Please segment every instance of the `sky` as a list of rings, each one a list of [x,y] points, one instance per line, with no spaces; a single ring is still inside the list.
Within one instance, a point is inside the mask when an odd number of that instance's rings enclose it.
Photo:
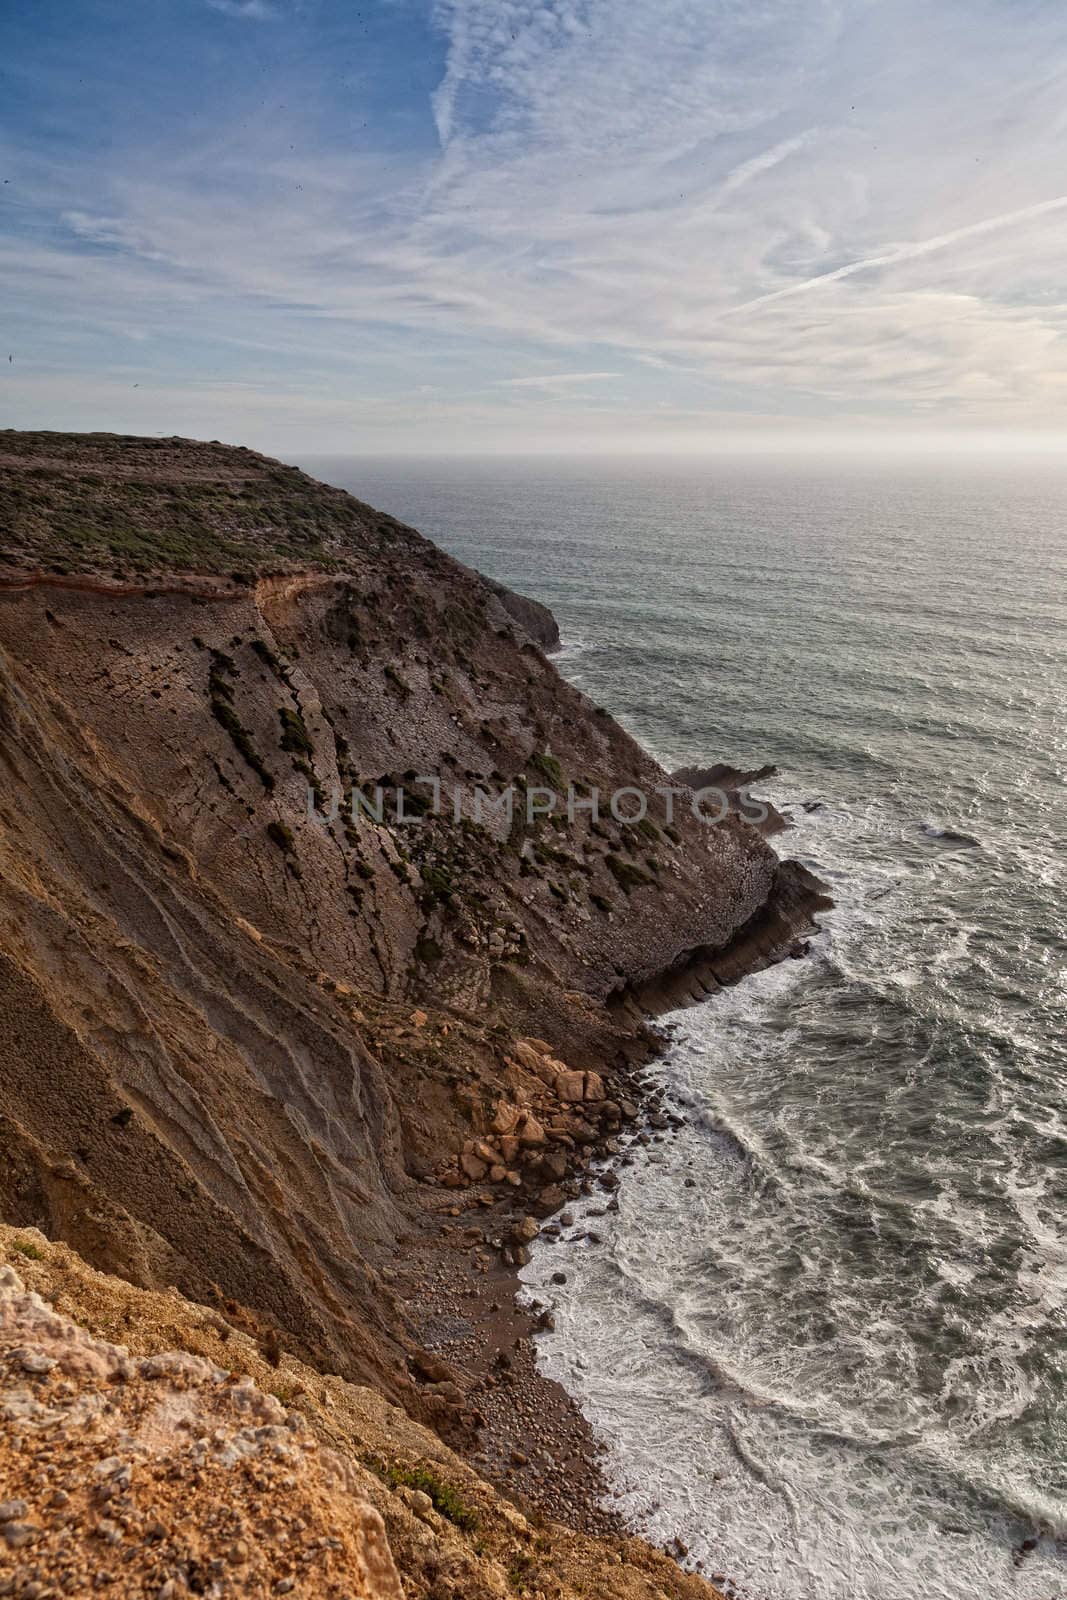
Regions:
[[[280,454],[702,451],[830,441],[835,448],[1036,442],[1057,450],[1067,435],[1067,5],[1059,0],[333,0],[0,0],[0,425],[218,437]]]

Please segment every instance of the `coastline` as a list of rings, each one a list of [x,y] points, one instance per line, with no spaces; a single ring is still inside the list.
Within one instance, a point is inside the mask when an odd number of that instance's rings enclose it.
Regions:
[[[460,1203],[409,1256],[400,1293],[416,1339],[465,1384],[466,1399],[481,1422],[475,1435],[459,1448],[474,1467],[532,1517],[551,1519],[584,1534],[629,1537],[637,1532],[610,1504],[614,1492],[602,1469],[603,1444],[574,1397],[538,1366],[536,1334],[553,1323],[551,1309],[535,1297],[525,1298],[519,1272],[529,1255],[508,1242],[528,1212],[512,1201],[476,1187],[456,1196]],[[669,1012],[713,1001],[716,992],[778,962],[805,957],[818,912],[833,904],[824,884],[797,862],[781,862],[779,891],[721,952],[696,949],[680,965],[619,1000],[639,1027],[630,1049],[599,1065],[610,1093],[633,1111],[620,1129],[598,1129],[596,1140],[583,1148],[561,1185],[564,1201],[540,1219],[537,1239],[552,1245],[561,1238],[571,1203],[596,1196],[603,1215],[616,1210],[621,1171],[632,1162],[631,1147],[659,1142],[684,1124],[676,1113],[665,1109],[666,1092],[647,1071],[666,1051],[670,1038],[657,1020]],[[679,1564],[689,1552],[677,1538],[659,1547]],[[687,1569],[706,1577],[704,1561]]]

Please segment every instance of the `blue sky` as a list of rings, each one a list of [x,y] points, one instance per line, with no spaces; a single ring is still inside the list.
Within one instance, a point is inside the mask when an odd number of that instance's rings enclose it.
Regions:
[[[382,0],[364,5],[323,0],[7,0],[1,57],[0,424],[176,433],[228,439],[275,451],[701,450],[785,441],[1059,439],[1067,418],[1067,9],[1060,0],[740,0]]]

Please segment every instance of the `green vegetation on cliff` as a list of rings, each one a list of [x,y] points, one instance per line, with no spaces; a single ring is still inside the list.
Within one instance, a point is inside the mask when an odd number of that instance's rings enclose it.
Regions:
[[[383,540],[422,543],[418,535],[345,494],[252,451],[211,443],[102,434],[29,433],[0,430],[0,561],[13,569],[137,578],[177,571],[225,576],[241,583],[264,573],[319,567],[329,571],[343,565],[347,551],[377,547]]]

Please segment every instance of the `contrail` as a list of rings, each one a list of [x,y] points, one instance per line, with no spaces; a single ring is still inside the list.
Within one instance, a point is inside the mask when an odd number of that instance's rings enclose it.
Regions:
[[[1030,220],[1067,207],[1067,196],[1062,196],[1013,212],[1001,214],[938,236],[899,247],[880,255],[865,258],[729,308],[721,314],[721,320],[848,277],[862,271],[915,259],[957,243],[1008,226]]]

